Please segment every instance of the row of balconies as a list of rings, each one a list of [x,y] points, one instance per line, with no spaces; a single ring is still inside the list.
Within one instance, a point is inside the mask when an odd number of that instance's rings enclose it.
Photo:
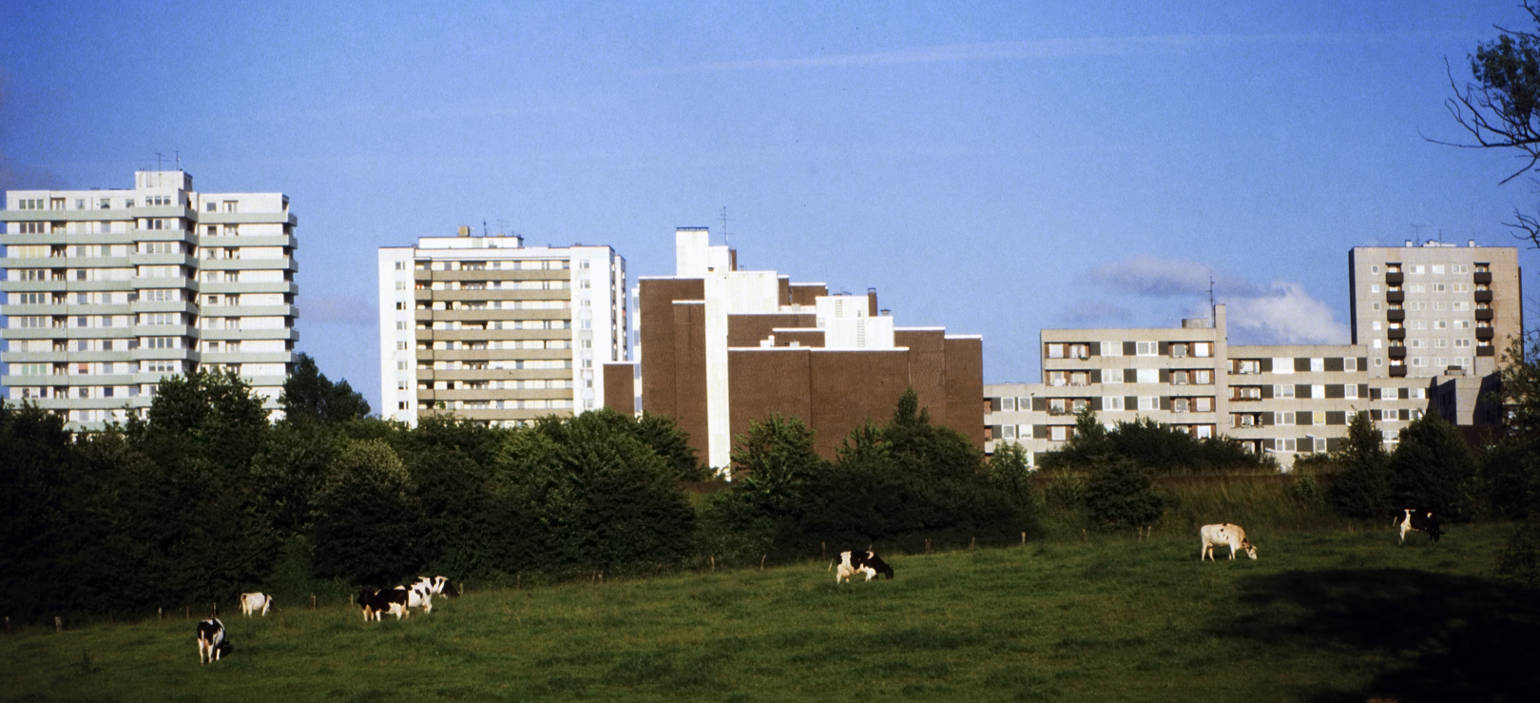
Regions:
[[[488,269],[434,270],[414,269],[414,279],[419,283],[435,281],[489,281],[569,280],[573,277],[570,269]]]

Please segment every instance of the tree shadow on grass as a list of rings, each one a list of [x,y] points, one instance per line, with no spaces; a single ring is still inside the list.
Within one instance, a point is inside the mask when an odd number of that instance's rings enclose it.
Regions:
[[[1217,618],[1213,631],[1221,638],[1250,639],[1268,649],[1328,651],[1387,662],[1385,667],[1363,691],[1329,687],[1308,692],[1311,699],[1357,701],[1376,696],[1404,701],[1530,701],[1540,692],[1540,660],[1535,653],[1535,643],[1540,640],[1540,605],[1537,590],[1485,579],[1404,569],[1371,569],[1294,572],[1252,578],[1241,585],[1241,607]]]

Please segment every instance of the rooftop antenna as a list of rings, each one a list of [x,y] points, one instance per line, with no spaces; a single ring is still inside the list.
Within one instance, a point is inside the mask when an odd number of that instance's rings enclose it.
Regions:
[[[1417,223],[1413,223],[1409,225],[1414,230],[1414,241],[1421,243],[1423,239],[1422,231],[1430,225]]]
[[[487,221],[484,218],[483,223],[483,237],[489,236],[488,235]]]
[[[725,245],[730,247],[730,240],[728,236],[728,230],[727,226],[728,220],[727,209],[724,205],[721,209],[721,215],[723,236]]]
[[[180,155],[179,150],[175,150],[174,153],[176,166],[178,171],[182,170],[180,162]]]
[[[1211,315],[1211,327],[1217,327],[1217,318],[1216,305],[1214,291],[1214,279],[1211,273],[1209,277],[1209,299]]]

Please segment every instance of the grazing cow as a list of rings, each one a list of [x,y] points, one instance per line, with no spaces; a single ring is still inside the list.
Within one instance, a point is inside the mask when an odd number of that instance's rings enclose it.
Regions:
[[[426,615],[432,612],[432,594],[431,587],[419,582],[410,587],[397,586],[395,590],[405,590],[407,594],[406,608],[421,608]]]
[[[219,660],[223,654],[227,653],[232,649],[226,638],[226,631],[221,621],[216,616],[209,619],[199,622],[197,626],[197,638],[200,660],[200,664],[204,664]]]
[[[836,578],[836,584],[849,580],[855,573],[864,573],[866,581],[870,581],[880,573],[890,580],[894,577],[893,569],[882,560],[873,551],[864,551],[852,550],[840,552],[840,560],[837,565]]]
[[[267,615],[272,604],[272,596],[261,592],[255,592],[253,593],[243,593],[240,597],[240,603],[241,609],[244,615],[249,616],[254,612],[259,612],[263,617]]]
[[[1200,529],[1201,544],[1200,553],[1200,561],[1206,559],[1213,560],[1213,548],[1217,546],[1228,546],[1230,550],[1229,559],[1234,561],[1236,552],[1244,550],[1252,560],[1257,559],[1257,550],[1247,539],[1244,529],[1237,525],[1228,523],[1203,525]]]
[[[435,596],[439,596],[444,595],[446,586],[449,580],[445,577],[440,575],[431,578],[426,576],[419,576],[419,580],[413,584],[414,588],[420,585],[425,585],[430,593]]]
[[[360,591],[358,600],[363,612],[365,622],[372,620],[379,621],[385,613],[390,613],[399,620],[408,615],[407,610],[408,595],[403,586],[398,588]]]
[[[1404,543],[1405,536],[1410,531],[1421,531],[1428,535],[1432,542],[1437,542],[1441,536],[1441,528],[1437,519],[1431,511],[1406,508],[1393,519],[1393,525],[1399,525],[1400,530],[1399,543]]]

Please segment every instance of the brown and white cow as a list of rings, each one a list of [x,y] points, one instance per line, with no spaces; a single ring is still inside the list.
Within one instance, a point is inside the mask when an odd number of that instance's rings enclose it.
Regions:
[[[1238,525],[1228,523],[1203,525],[1200,529],[1201,546],[1200,551],[1200,561],[1206,559],[1213,560],[1213,549],[1217,546],[1228,546],[1230,550],[1229,559],[1234,561],[1236,552],[1244,550],[1251,559],[1257,559],[1257,549],[1247,541],[1245,530]]]

